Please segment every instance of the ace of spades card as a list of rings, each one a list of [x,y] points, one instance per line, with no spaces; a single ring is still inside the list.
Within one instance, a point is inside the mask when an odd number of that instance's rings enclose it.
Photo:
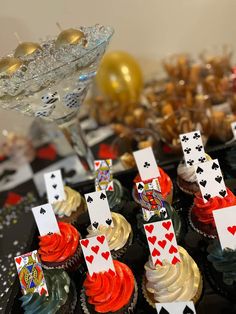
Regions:
[[[196,314],[195,308],[193,302],[191,301],[187,301],[189,302],[180,302],[162,303],[157,303],[155,304],[157,312],[157,314]]]
[[[183,152],[184,153],[185,163],[187,167],[190,167],[197,164],[205,162],[207,160],[205,154],[204,148],[201,136],[200,131],[193,131],[195,132],[183,133],[185,134],[180,134],[180,140]]]
[[[55,171],[49,172],[44,174],[44,178],[46,186],[47,195],[48,201],[51,205],[52,204],[56,202],[65,200],[66,198],[63,181],[62,179],[61,170],[57,170]]]
[[[85,193],[85,198],[87,205],[90,219],[92,227],[95,230],[99,228],[99,226],[104,226],[109,227],[109,226],[113,227],[113,223],[111,213],[108,202],[106,192],[104,191],[98,191],[86,194]]]
[[[105,235],[101,235],[97,236],[91,237],[81,240],[80,241],[80,242],[83,253],[88,269],[90,276],[91,276],[95,273],[97,273],[107,271],[111,271],[115,273],[115,270],[108,243],[106,239]]]
[[[113,185],[113,178],[111,169],[112,167],[112,161],[111,159],[107,159],[105,160],[96,160],[94,161],[95,173],[95,190],[98,191],[105,190],[112,191],[114,190]]]
[[[30,252],[20,256],[17,256],[14,258],[20,282],[21,288],[23,294],[39,293],[41,295],[45,294],[48,295],[48,291],[43,271],[39,258],[37,251],[37,250]]]
[[[203,163],[203,164],[196,165],[194,166],[197,179],[201,192],[203,199],[205,203],[211,198],[217,196],[222,197],[222,198],[226,196],[227,192],[222,173],[217,159],[215,159]]]
[[[181,262],[176,239],[171,219],[144,224],[144,228],[146,235],[152,261],[154,266],[161,266],[167,263],[175,264]]]
[[[160,175],[159,171],[153,151],[151,147],[149,147],[144,149],[133,152],[133,153],[142,181],[144,181],[159,177]]]

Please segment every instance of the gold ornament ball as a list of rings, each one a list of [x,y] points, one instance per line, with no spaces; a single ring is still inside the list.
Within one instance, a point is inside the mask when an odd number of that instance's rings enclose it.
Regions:
[[[37,50],[42,50],[41,46],[37,43],[31,42],[22,42],[24,43],[20,43],[15,50],[14,55],[14,57],[23,57],[28,56],[35,52]]]
[[[96,77],[97,83],[103,93],[114,101],[118,101],[121,103],[129,103],[137,102],[139,99],[141,91],[143,87],[143,77],[141,69],[139,65],[135,59],[129,54],[125,52],[118,51],[108,53],[104,56],[102,60]]]
[[[81,41],[83,41],[83,44],[86,45],[86,40],[85,36],[83,32],[79,30],[71,28],[68,29],[64,30],[57,36],[56,43],[55,43],[57,48],[59,48],[61,46],[69,44],[74,45],[78,44]]]
[[[12,57],[6,57],[1,59],[0,60],[0,73],[4,73],[8,75],[12,75],[13,74],[20,68],[23,63],[20,59]]]

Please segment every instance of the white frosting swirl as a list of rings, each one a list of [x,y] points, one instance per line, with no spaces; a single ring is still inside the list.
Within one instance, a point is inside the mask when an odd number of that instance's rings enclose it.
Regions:
[[[74,190],[67,186],[65,186],[64,189],[66,197],[66,199],[62,201],[56,202],[52,204],[54,211],[54,213],[60,217],[61,217],[65,216],[70,217],[70,215],[78,209],[81,203],[82,199],[80,193]]]

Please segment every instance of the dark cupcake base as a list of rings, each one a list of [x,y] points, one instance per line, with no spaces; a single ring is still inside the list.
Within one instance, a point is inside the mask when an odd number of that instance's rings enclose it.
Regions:
[[[199,191],[199,186],[197,182],[188,182],[184,180],[180,177],[178,175],[176,182],[180,190],[181,190],[185,193],[190,194],[188,195],[193,195]]]
[[[57,314],[71,314],[75,313],[75,309],[77,304],[77,292],[75,286],[75,284],[71,281],[70,289],[69,292],[68,297],[66,302],[57,312]]]

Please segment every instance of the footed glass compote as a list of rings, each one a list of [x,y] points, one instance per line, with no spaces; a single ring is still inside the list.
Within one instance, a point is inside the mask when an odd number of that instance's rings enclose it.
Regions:
[[[113,28],[97,25],[90,27],[80,27],[79,29],[84,33],[86,44],[84,40],[75,45],[70,44],[58,46],[55,39],[53,39],[43,42],[40,49],[36,50],[33,54],[20,58],[22,64],[17,71],[10,75],[6,72],[0,72],[0,107],[11,110],[17,110],[27,115],[44,118],[55,122],[64,132],[66,136],[76,151],[84,165],[91,170],[93,169],[93,157],[91,152],[86,143],[84,135],[80,127],[78,116],[78,110],[85,97],[92,79],[96,74],[97,69],[99,62],[105,51],[113,32]]]

